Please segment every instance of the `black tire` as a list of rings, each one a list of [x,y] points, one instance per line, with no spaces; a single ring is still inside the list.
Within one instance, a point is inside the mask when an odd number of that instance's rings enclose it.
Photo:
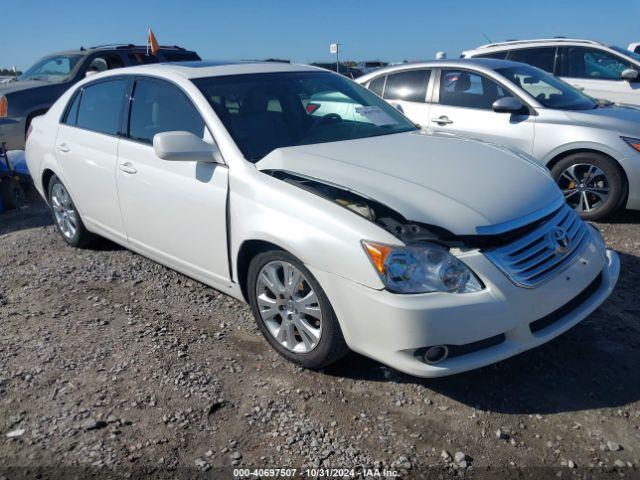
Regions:
[[[561,189],[573,188],[576,192],[571,196],[565,196],[567,201],[580,215],[583,219],[593,221],[601,221],[615,213],[623,204],[626,196],[627,188],[625,179],[618,164],[612,159],[602,154],[587,152],[580,152],[568,156],[559,161],[551,170],[551,175]],[[595,207],[589,210],[583,208],[580,212],[580,206],[575,204],[583,194],[576,183],[569,180],[563,173],[573,166],[579,175],[588,170],[589,166],[597,167],[605,175],[597,178],[599,186],[608,186],[608,197],[603,201],[592,193],[585,193],[589,200],[595,201]],[[578,179],[583,180],[584,176]]]
[[[19,181],[7,178],[2,180],[0,183],[0,193],[5,209],[10,210],[20,208],[26,204],[26,194]]]
[[[334,311],[326,295],[317,281],[303,263],[291,254],[282,250],[273,250],[258,254],[251,261],[248,271],[247,283],[248,299],[258,326],[268,343],[283,357],[296,364],[309,369],[321,369],[337,361],[350,351],[346,344]],[[258,275],[264,266],[273,261],[282,261],[290,263],[302,273],[317,296],[322,313],[322,327],[320,339],[314,349],[307,353],[297,353],[289,350],[279,343],[268,330],[260,314],[256,294]]]
[[[74,247],[84,247],[88,245],[96,238],[95,235],[88,231],[85,226],[76,207],[71,199],[68,200],[76,214],[76,220],[77,218],[75,234],[72,236],[67,236],[63,231],[56,218],[53,205],[52,193],[55,185],[60,185],[67,192],[66,188],[60,179],[55,175],[53,175],[50,180],[48,185],[47,196],[55,226],[65,242]]]

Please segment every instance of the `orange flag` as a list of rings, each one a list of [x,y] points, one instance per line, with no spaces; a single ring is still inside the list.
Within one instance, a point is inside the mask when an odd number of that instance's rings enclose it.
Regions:
[[[152,55],[156,56],[159,50],[159,45],[155,36],[153,32],[149,26],[148,33],[148,38],[147,53],[148,53],[150,48],[150,50]]]

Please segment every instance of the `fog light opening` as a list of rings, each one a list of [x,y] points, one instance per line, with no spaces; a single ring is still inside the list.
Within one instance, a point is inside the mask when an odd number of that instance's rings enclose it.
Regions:
[[[424,361],[428,364],[433,365],[444,361],[447,357],[449,353],[448,348],[443,345],[438,346],[429,347],[426,351],[424,355]]]

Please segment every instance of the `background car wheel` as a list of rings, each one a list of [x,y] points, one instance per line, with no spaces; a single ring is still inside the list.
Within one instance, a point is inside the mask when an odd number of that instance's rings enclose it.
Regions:
[[[292,362],[310,369],[319,369],[333,363],[346,354],[348,350],[335,314],[324,292],[314,277],[296,257],[279,249],[258,254],[250,263],[248,271],[248,293],[249,301],[258,325],[265,338],[278,353]]]
[[[604,219],[613,213],[622,205],[626,191],[625,181],[618,165],[610,158],[600,154],[587,152],[573,154],[568,156],[557,163],[551,170],[552,176],[562,191],[567,203],[585,219],[597,221]]]
[[[0,194],[4,207],[8,210],[19,208],[26,204],[26,197],[25,192],[21,185],[17,180],[9,179],[5,179],[0,182]]]
[[[53,175],[49,183],[48,190],[49,203],[51,208],[54,222],[63,239],[70,245],[77,247],[82,247],[87,245],[95,238],[94,235],[87,231],[74,204],[66,188],[57,176]]]

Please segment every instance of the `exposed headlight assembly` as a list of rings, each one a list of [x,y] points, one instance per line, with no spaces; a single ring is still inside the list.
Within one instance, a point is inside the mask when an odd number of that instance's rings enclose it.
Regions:
[[[479,291],[483,288],[482,284],[472,271],[461,261],[451,254],[445,247],[435,244],[425,244],[405,246],[393,246],[367,241],[362,241],[363,246],[373,265],[388,290],[397,293],[410,294],[434,292],[467,293]]]

